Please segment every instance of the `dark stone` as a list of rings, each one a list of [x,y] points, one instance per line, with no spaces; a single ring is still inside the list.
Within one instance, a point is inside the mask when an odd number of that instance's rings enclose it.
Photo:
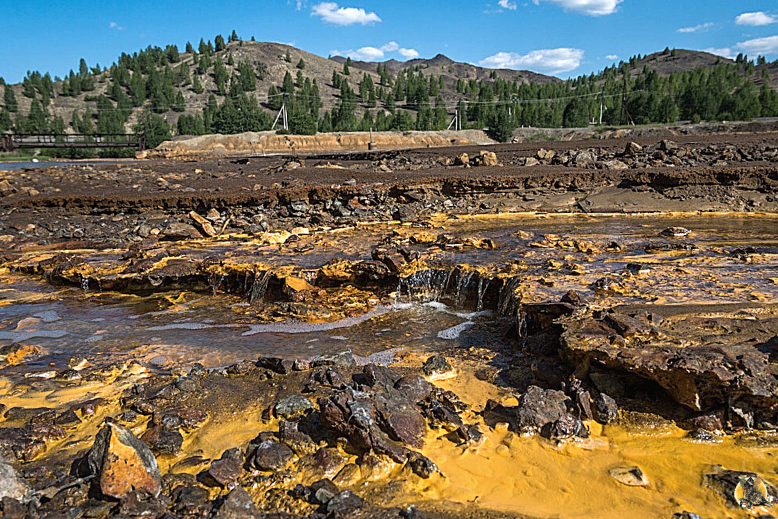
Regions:
[[[258,470],[267,471],[276,471],[285,468],[294,455],[293,451],[289,447],[274,440],[266,440],[258,445],[251,458],[250,462],[250,466]]]
[[[727,500],[729,505],[739,508],[744,504],[735,500],[735,490],[741,482],[746,485],[752,480],[759,478],[758,474],[748,472],[728,470],[721,467],[716,467],[714,472],[704,475],[703,479],[704,485],[716,491]],[[778,497],[778,491],[768,482],[763,480],[767,490],[767,498],[773,501]],[[759,496],[758,493],[747,503],[753,506],[759,506],[767,503],[758,503],[754,502],[765,496]]]
[[[284,375],[290,373],[293,368],[293,361],[292,361],[277,357],[271,357],[263,356],[258,359],[257,366],[261,368],[268,369],[276,373]]]
[[[363,375],[368,386],[372,387],[379,383],[387,387],[394,387],[396,383],[400,380],[401,376],[389,368],[384,366],[373,364],[369,364],[363,367]]]
[[[724,430],[725,420],[724,411],[712,411],[714,412],[704,413],[682,421],[679,424],[680,427],[691,430],[696,429],[702,429],[706,431],[719,431]]]
[[[453,431],[460,427],[463,422],[457,413],[448,406],[439,404],[436,402],[429,407],[429,414],[432,419],[433,425],[444,428],[449,431]]]
[[[298,429],[298,424],[282,420],[279,424],[279,431],[278,436],[280,442],[290,448],[299,456],[313,453],[318,449],[318,445],[313,441],[311,437]]]
[[[328,478],[324,478],[315,482],[310,485],[310,496],[311,500],[314,504],[323,505],[327,504],[332,498],[340,492],[339,488]]]
[[[385,400],[381,397],[377,397],[376,400],[382,399],[378,412],[381,419],[382,428],[389,434],[392,439],[408,444],[416,448],[421,448],[423,445],[423,438],[426,431],[426,422],[420,411],[410,402],[401,398],[390,398]]]
[[[181,421],[181,426],[185,431],[190,432],[198,428],[204,424],[208,417],[207,412],[201,409],[193,409],[188,408],[184,409],[181,409],[176,412]]]
[[[414,473],[423,479],[427,479],[435,473],[439,472],[439,470],[435,463],[428,458],[418,453],[411,453],[408,461],[409,465]]]
[[[433,355],[426,360],[422,368],[424,373],[428,376],[437,376],[444,375],[453,371],[453,367],[448,362],[443,355]]]
[[[346,368],[353,368],[356,364],[351,351],[346,351],[344,352],[328,355],[319,356],[312,359],[311,358],[310,365],[313,368],[329,366],[336,366]]]
[[[521,396],[519,400],[517,420],[517,429],[521,432],[539,432],[547,424],[554,422],[566,414],[568,397],[561,391],[543,389],[536,386],[530,386]]]
[[[227,496],[219,507],[215,515],[215,519],[251,519],[255,518],[259,519],[261,516],[249,494],[241,486],[236,486]]]
[[[183,436],[176,430],[172,430],[161,427],[151,427],[139,438],[148,445],[155,454],[162,454],[175,455],[181,452],[181,448],[183,443]]]
[[[720,443],[723,441],[713,434],[703,429],[695,429],[687,433],[686,438],[694,442],[701,443]]]
[[[594,399],[592,403],[592,408],[593,418],[598,422],[602,424],[608,424],[619,418],[619,411],[618,406],[613,398],[604,393],[599,393]]]
[[[585,438],[589,438],[589,431],[581,420],[569,414],[565,414],[560,418],[552,423],[545,425],[541,431],[542,436],[550,439],[559,440],[564,440],[576,437]]]
[[[554,322],[561,317],[572,315],[574,309],[573,305],[563,302],[558,303],[540,303],[522,304],[520,310],[523,314],[525,319],[527,334],[534,335],[542,333],[547,333],[556,334],[561,333],[562,328]]]
[[[315,405],[310,399],[300,396],[293,395],[284,398],[277,403],[274,408],[275,415],[278,417],[286,420],[295,418],[305,414],[315,409]]]
[[[224,452],[219,460],[214,461],[206,472],[209,479],[222,487],[231,488],[237,485],[237,479],[242,475],[243,457],[241,450],[237,447]]]
[[[423,401],[432,393],[434,386],[425,379],[419,375],[410,375],[400,378],[394,385],[395,389],[403,395],[407,399],[415,403]]]
[[[205,488],[194,486],[178,486],[173,493],[174,500],[173,511],[182,516],[207,516],[211,510],[211,506],[209,493]]]
[[[578,414],[582,419],[589,420],[593,419],[593,412],[591,406],[591,397],[589,391],[585,391],[582,389],[578,389],[575,393],[575,404],[578,411]]]
[[[328,513],[337,513],[346,516],[364,507],[365,503],[364,500],[352,492],[347,490],[339,493],[333,497],[328,501],[326,509]]]

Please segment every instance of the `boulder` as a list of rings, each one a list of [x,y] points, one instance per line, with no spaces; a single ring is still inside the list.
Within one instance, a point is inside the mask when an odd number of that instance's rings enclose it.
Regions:
[[[536,386],[529,386],[519,399],[517,418],[517,430],[523,433],[537,433],[547,424],[553,423],[566,414],[568,398],[562,391],[541,388]]]
[[[289,447],[274,440],[266,440],[258,445],[251,458],[250,464],[254,469],[265,471],[276,471],[285,468],[294,455],[293,451]]]
[[[30,488],[26,481],[19,476],[13,466],[11,465],[0,455],[0,500],[7,498],[22,501],[30,491]]]
[[[228,450],[223,453],[220,459],[213,462],[207,472],[208,479],[220,486],[228,488],[234,488],[237,484],[237,480],[241,475],[243,471],[243,454],[239,448],[234,448]]]
[[[274,411],[276,416],[282,419],[289,420],[305,414],[315,409],[315,404],[309,399],[301,396],[293,395],[284,398],[275,405]]]
[[[188,239],[198,239],[203,237],[203,234],[191,225],[180,222],[172,222],[167,225],[161,233],[164,238],[173,240]]]
[[[422,369],[425,375],[436,378],[444,377],[454,372],[454,368],[450,364],[443,355],[433,355],[425,361]]]
[[[137,438],[127,429],[113,422],[107,422],[96,436],[94,444],[88,454],[86,460],[91,473],[96,476],[92,483],[102,495],[118,499],[124,499],[131,493],[147,494],[155,497],[160,494],[162,487],[157,461],[148,446]]]
[[[216,512],[215,519],[253,519],[262,517],[251,497],[242,487],[237,486],[226,497]]]
[[[626,156],[633,157],[643,151],[643,147],[638,144],[634,142],[628,142],[625,147],[624,155]]]
[[[599,393],[594,399],[591,407],[593,416],[596,421],[602,424],[608,424],[618,419],[619,415],[618,407],[614,399],[604,393]]]

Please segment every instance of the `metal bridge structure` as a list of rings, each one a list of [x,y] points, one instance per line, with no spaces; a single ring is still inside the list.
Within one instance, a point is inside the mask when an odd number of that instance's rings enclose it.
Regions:
[[[84,148],[137,148],[139,152],[145,150],[145,137],[141,134],[15,134],[0,134],[1,148],[3,152],[11,152],[22,149],[61,149]]]

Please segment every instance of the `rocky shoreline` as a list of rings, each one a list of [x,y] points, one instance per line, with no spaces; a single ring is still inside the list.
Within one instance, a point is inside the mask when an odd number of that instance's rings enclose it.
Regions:
[[[774,226],[777,148],[769,135],[756,134],[729,146],[713,135],[707,143],[615,142],[593,149],[579,143],[522,144],[488,150],[421,150],[376,156],[248,158],[243,162],[61,168],[4,177],[1,271],[6,279],[44,279],[51,287],[79,287],[86,294],[121,294],[139,298],[192,294],[227,295],[243,302],[229,317],[233,326],[289,321],[332,322],[364,317],[397,300],[440,303],[461,312],[492,312],[487,324],[465,321],[449,347],[425,353],[405,349],[367,360],[353,354],[260,357],[209,370],[198,364],[161,367],[73,357],[64,367],[22,336],[36,321],[4,317],[0,350],[0,489],[0,511],[8,517],[460,517],[543,516],[553,512],[537,501],[518,509],[488,482],[503,479],[531,495],[533,477],[503,467],[507,458],[532,467],[527,451],[541,459],[552,451],[561,467],[583,455],[596,473],[590,484],[620,490],[614,511],[637,507],[623,488],[647,486],[678,517],[740,508],[732,494],[741,477],[759,474],[768,484],[768,499],[776,498],[766,464],[775,453],[778,412],[775,354],[778,323],[774,269],[778,255]],[[646,453],[658,445],[670,446],[699,465],[701,452],[721,467],[694,465],[696,482],[671,506],[661,489],[685,484]],[[487,473],[467,490],[467,471],[460,465],[472,455]],[[27,292],[8,289],[4,306],[27,300]],[[748,453],[751,472],[732,461]],[[647,444],[628,456],[636,437]]]

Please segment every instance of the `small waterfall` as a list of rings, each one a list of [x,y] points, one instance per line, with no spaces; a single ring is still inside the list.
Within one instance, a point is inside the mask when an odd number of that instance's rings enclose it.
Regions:
[[[454,301],[456,307],[461,307],[463,306],[467,296],[468,288],[474,272],[470,272],[466,273],[460,272]]]
[[[507,280],[501,289],[499,294],[498,307],[498,313],[502,316],[506,316],[515,309],[516,301],[514,296],[514,292],[520,281],[516,276]]]
[[[272,275],[270,271],[262,271],[264,272],[254,274],[254,280],[249,292],[249,301],[252,305],[259,301],[263,301],[267,291],[269,282]]]
[[[405,278],[399,280],[397,292],[401,297],[407,293],[409,303],[416,301],[423,302],[438,301],[443,294],[449,281],[450,271],[428,269],[416,272]]]
[[[212,274],[209,279],[209,283],[212,289],[214,297],[216,295],[219,289],[222,285],[225,277],[224,274]]]
[[[478,282],[477,295],[476,312],[479,312],[483,310],[484,301],[484,297],[488,289],[491,282],[491,278],[484,278],[483,276],[479,276]]]
[[[80,276],[80,283],[81,289],[85,292],[89,290],[89,279],[88,277]]]

